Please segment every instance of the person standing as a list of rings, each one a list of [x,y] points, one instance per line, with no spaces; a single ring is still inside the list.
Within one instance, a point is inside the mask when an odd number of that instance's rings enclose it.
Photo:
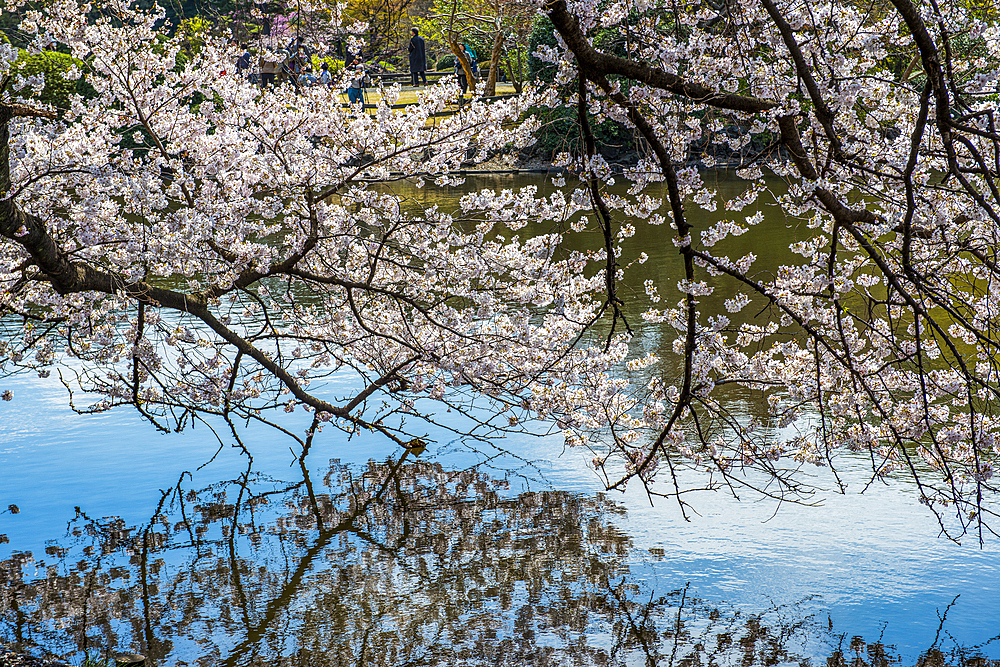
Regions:
[[[329,68],[329,64],[327,61],[323,61],[321,65],[321,71],[318,80],[318,84],[328,87],[332,85],[332,73]]]
[[[347,91],[349,103],[350,105],[363,101],[363,89],[365,72],[361,63],[356,60],[352,65],[350,69],[349,76],[350,76]]]
[[[266,61],[262,55],[259,60],[259,66],[260,70],[259,79],[262,87],[266,88],[275,86],[277,82],[277,76],[281,71],[283,66],[281,61]]]
[[[463,43],[462,48],[468,60],[474,77],[478,77],[479,71],[477,57],[476,53],[468,43]]]
[[[460,89],[459,106],[464,103],[465,94],[469,87],[469,82],[465,71],[460,60],[455,57],[455,71]],[[470,65],[473,76],[478,76],[478,66],[476,60],[475,53],[467,44],[463,44],[462,47],[463,52]]]
[[[454,69],[460,89],[459,102],[459,106],[462,106],[466,92],[468,88],[468,81],[466,73],[459,58],[455,58],[455,62]]]
[[[411,83],[414,87],[418,85],[418,78],[422,78],[423,84],[427,86],[426,68],[426,57],[425,42],[423,38],[419,36],[419,30],[415,27],[411,29],[412,36],[408,46],[409,56],[409,64],[411,75]]]
[[[241,54],[237,59],[235,65],[237,74],[242,77],[247,76],[246,72],[250,67],[252,57],[246,45],[240,45]]]

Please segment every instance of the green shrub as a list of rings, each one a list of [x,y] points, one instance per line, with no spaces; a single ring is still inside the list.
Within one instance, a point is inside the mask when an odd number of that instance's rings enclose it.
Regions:
[[[554,79],[557,67],[553,64],[541,61],[534,54],[537,48],[542,45],[556,47],[557,43],[554,26],[549,18],[543,15],[538,17],[533,24],[527,47],[528,54],[527,69],[529,79],[550,82]],[[594,32],[593,43],[596,48],[604,52],[624,57],[628,57],[625,47],[624,40],[620,30],[600,29]]]
[[[20,49],[20,55],[14,66],[14,71],[25,77],[43,74],[45,79],[45,89],[38,95],[29,96],[42,103],[51,105],[64,111],[70,107],[70,97],[75,93],[87,97],[93,96],[95,91],[82,77],[76,80],[66,79],[66,72],[75,64],[78,70],[84,71],[86,67],[85,63],[59,51],[46,51],[36,54],[30,54]]]
[[[531,109],[543,126],[535,133],[536,141],[533,148],[537,151],[557,153],[561,151],[581,152],[578,121],[576,110],[572,107],[563,106],[555,109],[544,107],[536,107]],[[634,150],[634,141],[631,132],[624,125],[612,120],[604,120],[591,126],[600,153],[605,154],[608,148],[619,151]]]
[[[444,55],[437,60],[436,65],[436,71],[444,71],[454,69],[456,59],[454,55],[449,53]]]
[[[345,64],[344,60],[328,56],[321,57],[317,55],[313,55],[311,58],[311,63],[315,74],[316,73],[320,72],[323,62],[328,63],[328,67],[332,74],[337,74],[345,69]]]
[[[535,57],[534,53],[538,46],[543,45],[555,47],[557,43],[554,33],[555,27],[547,16],[539,16],[534,22],[528,43],[528,79],[533,80],[539,80],[551,82],[555,76],[556,68],[553,64],[544,62]]]

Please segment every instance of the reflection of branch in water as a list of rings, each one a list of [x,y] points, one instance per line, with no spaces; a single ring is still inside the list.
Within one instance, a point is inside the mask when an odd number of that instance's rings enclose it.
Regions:
[[[689,586],[691,584],[687,583],[681,593],[681,598],[680,602],[677,606],[677,612],[674,633],[674,640],[671,653],[670,662],[671,667],[673,667],[679,645],[681,636],[682,624],[682,615],[684,608],[684,604],[686,600]],[[649,617],[647,613],[644,619]]]
[[[649,601],[642,609],[641,619],[637,622],[630,608],[630,602],[624,593],[625,583],[623,578],[619,585],[610,591],[615,599],[628,624],[628,631],[639,643],[644,654],[647,667],[655,667],[659,662],[659,653],[651,640],[655,640],[655,633],[651,636],[647,623],[649,619],[649,611],[653,604],[653,593],[650,594]],[[683,599],[678,611],[678,631],[680,620],[680,612],[683,605]],[[622,642],[616,642],[615,647],[617,649]],[[673,654],[669,664],[673,666]]]
[[[623,510],[601,495],[585,496],[556,491],[501,495],[507,484],[475,470],[448,470],[436,463],[412,459],[408,450],[398,458],[360,468],[333,463],[320,483],[311,477],[302,452],[297,480],[282,483],[253,473],[252,464],[238,477],[197,490],[185,490],[188,474],[162,496],[151,519],[135,532],[116,519],[92,520],[80,511],[61,546],[50,551],[58,560],[32,574],[24,556],[0,563],[0,617],[4,627],[69,654],[95,644],[95,637],[68,636],[60,627],[99,627],[107,649],[141,649],[159,664],[202,661],[223,665],[295,665],[548,664],[740,665],[746,667],[814,660],[833,633],[815,621],[804,602],[751,614],[698,600],[687,588],[666,594],[649,588],[630,568],[631,542],[613,523]]]
[[[327,530],[319,529],[317,538],[299,561],[292,576],[288,578],[280,594],[268,603],[264,616],[256,626],[247,628],[246,639],[235,647],[224,662],[225,667],[242,664],[241,659],[247,652],[254,650],[265,632],[269,629],[280,611],[284,610],[300,589],[305,575],[312,567],[315,559],[330,542],[335,537],[347,531],[362,535],[353,525],[355,520],[367,511],[371,504],[381,499],[388,487],[389,481],[398,471],[407,455],[405,450],[399,460],[388,467],[389,473],[378,492],[362,504],[356,506],[353,512],[346,517],[337,525]],[[304,481],[314,509],[318,512],[307,469],[303,466]],[[374,540],[365,536],[366,541],[375,544]],[[318,525],[322,527],[321,518],[317,516]]]

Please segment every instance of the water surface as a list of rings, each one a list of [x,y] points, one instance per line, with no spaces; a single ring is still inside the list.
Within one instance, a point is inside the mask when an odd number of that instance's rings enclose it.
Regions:
[[[16,399],[0,405],[0,508],[18,507],[0,514],[0,639],[55,652],[73,660],[108,650],[141,652],[157,665],[528,664],[822,664],[832,657],[874,665],[885,652],[910,664],[932,646],[957,663],[975,654],[1000,659],[1000,550],[996,542],[957,544],[939,537],[936,523],[904,480],[870,485],[864,460],[843,463],[848,492],[840,495],[825,469],[808,470],[821,493],[816,508],[707,493],[688,498],[697,513],[686,522],[675,503],[650,501],[639,487],[607,495],[582,451],[566,450],[559,435],[512,437],[493,444],[451,440],[442,432],[420,457],[400,452],[378,438],[326,432],[304,459],[287,436],[251,427],[245,439],[253,461],[202,425],[180,434],[162,434],[128,410],[84,416],[69,411],[59,382],[26,377],[4,382]],[[625,252],[647,251],[651,260],[631,273],[630,286],[650,277],[665,285],[681,277],[681,266],[667,229],[640,229]],[[790,259],[786,244],[798,234],[798,224],[770,212],[759,230],[732,241],[736,257],[753,250],[767,267]],[[661,352],[671,373],[670,336],[658,325],[642,324],[635,316],[646,304],[629,311],[643,349]],[[463,187],[552,187],[534,176],[472,179]],[[408,192],[426,206],[443,194],[428,187]],[[729,197],[743,187],[738,181],[720,181],[720,193]],[[754,401],[733,396],[734,407],[751,412]],[[455,191],[438,202],[454,205]]]

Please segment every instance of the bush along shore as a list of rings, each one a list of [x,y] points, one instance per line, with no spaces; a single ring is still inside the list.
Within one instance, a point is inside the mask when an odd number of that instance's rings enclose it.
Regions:
[[[75,667],[69,663],[57,657],[42,651],[38,654],[18,649],[17,645],[8,645],[0,644],[0,667]],[[112,655],[97,654],[84,659],[80,667],[143,667],[145,663],[145,657],[137,654],[116,654]]]
[[[53,656],[38,656],[22,651],[17,650],[13,647],[0,645],[0,667],[70,667],[67,663]]]

